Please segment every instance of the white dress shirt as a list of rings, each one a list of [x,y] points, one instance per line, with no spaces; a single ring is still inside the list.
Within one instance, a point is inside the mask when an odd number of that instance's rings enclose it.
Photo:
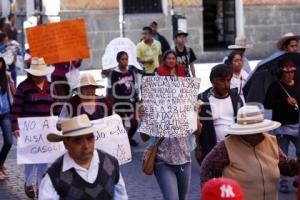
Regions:
[[[96,179],[98,174],[99,164],[100,160],[99,159],[98,153],[95,149],[89,168],[87,169],[81,167],[72,159],[68,153],[65,153],[65,154],[63,158],[63,165],[62,170],[63,172],[68,170],[72,168],[74,168],[78,174],[79,175],[86,181],[90,183],[94,183]],[[41,200],[59,200],[59,196],[54,187],[48,174],[46,174],[44,178],[42,180],[39,188],[39,192],[38,199]],[[128,198],[126,190],[124,181],[120,172],[120,175],[119,182],[115,185],[113,197],[114,200],[127,200]]]
[[[245,99],[244,97],[242,88],[243,88],[247,80],[249,75],[248,74],[246,71],[242,70],[240,74],[239,75],[233,74],[233,76],[231,80],[231,89],[236,88],[237,88],[238,92],[238,93],[243,101],[244,105],[245,103]]]

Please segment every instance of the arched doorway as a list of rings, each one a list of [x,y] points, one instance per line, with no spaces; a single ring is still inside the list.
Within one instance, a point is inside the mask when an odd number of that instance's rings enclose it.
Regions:
[[[227,45],[234,43],[236,32],[235,8],[235,0],[203,0],[203,5],[204,9],[203,13],[204,43],[204,51],[208,51],[221,50],[227,47]]]

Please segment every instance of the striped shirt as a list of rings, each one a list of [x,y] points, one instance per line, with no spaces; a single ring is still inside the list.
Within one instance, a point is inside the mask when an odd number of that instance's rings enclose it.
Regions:
[[[20,84],[17,89],[14,98],[12,109],[12,127],[13,131],[17,130],[19,129],[17,119],[21,117],[34,117],[51,116],[51,105],[57,101],[51,96],[51,83],[47,81],[45,83],[42,90],[36,86],[34,82],[28,78]],[[60,107],[56,106],[53,113],[55,114],[59,113]]]

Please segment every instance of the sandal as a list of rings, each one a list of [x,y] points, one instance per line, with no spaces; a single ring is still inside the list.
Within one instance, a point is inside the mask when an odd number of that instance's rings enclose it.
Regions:
[[[35,197],[34,187],[32,185],[30,186],[26,186],[26,184],[24,184],[24,186],[25,194],[26,194],[28,198],[34,199]]]
[[[2,174],[0,174],[0,181],[6,180],[5,179],[6,177]]]
[[[9,173],[8,169],[3,165],[1,167],[0,165],[0,170],[6,178],[7,176],[8,178]]]

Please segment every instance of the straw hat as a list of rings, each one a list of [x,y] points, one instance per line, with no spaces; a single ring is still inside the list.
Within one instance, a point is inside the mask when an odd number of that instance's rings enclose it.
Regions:
[[[88,86],[94,86],[98,88],[104,88],[104,86],[97,84],[96,80],[94,79],[93,75],[92,75],[89,73],[84,73],[86,74],[82,74],[80,75],[80,79],[79,84],[73,89],[77,89],[81,87]]]
[[[96,131],[96,128],[93,126],[88,117],[86,114],[83,114],[66,120],[61,123],[62,135],[60,135],[53,133],[48,134],[47,137],[48,141],[53,142],[59,142],[63,140],[65,138],[76,137],[86,135],[88,135]]]
[[[52,66],[47,66],[44,60],[44,58],[40,58],[34,57],[31,60],[31,64],[29,69],[25,69],[25,71],[32,75],[37,76],[45,76],[52,73],[53,72],[55,68]]]
[[[258,106],[248,105],[245,106],[239,109],[237,116],[237,123],[236,123],[232,125],[226,130],[225,131],[226,134],[235,135],[248,135],[253,134],[264,133],[275,129],[281,126],[280,122],[276,122],[271,120],[264,119],[264,116],[262,112],[259,108]]]
[[[235,40],[235,44],[233,45],[228,46],[228,49],[243,49],[252,48],[252,45],[247,43],[247,38],[242,36],[238,37],[236,37]]]
[[[280,50],[284,50],[283,47],[284,43],[288,40],[290,39],[294,39],[299,40],[300,38],[300,36],[298,35],[293,34],[295,33],[289,32],[287,33],[282,36],[281,37],[278,41],[277,44],[277,48]]]

